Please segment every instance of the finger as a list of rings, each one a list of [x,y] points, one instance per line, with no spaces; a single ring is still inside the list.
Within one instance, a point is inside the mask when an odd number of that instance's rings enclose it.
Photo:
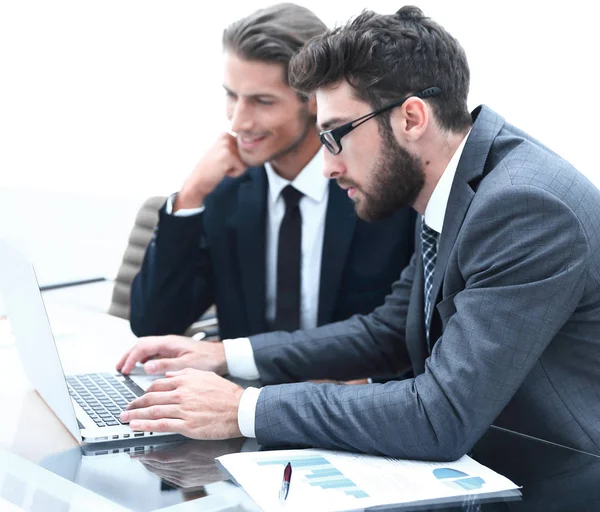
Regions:
[[[181,379],[173,377],[167,376],[168,377],[155,380],[146,390],[146,393],[153,392],[163,392],[172,391],[178,388],[181,384]]]
[[[142,458],[144,462],[157,465],[158,466],[166,464],[176,464],[186,466],[188,461],[187,457],[181,456],[174,456],[166,452],[152,452],[148,454],[141,454],[137,455],[138,458]]]
[[[146,392],[145,394],[131,402],[126,407],[127,410],[149,407],[155,405],[175,404],[179,403],[175,394],[171,392]]]
[[[120,416],[121,421],[125,423],[131,422],[135,420],[153,420],[158,421],[168,419],[183,419],[184,413],[179,405],[154,405],[149,407],[127,410],[122,412]]]
[[[170,358],[164,358],[154,359],[144,363],[144,369],[147,374],[163,374],[169,371],[175,371],[180,370],[188,366],[187,359],[183,357],[174,357]]]
[[[205,370],[201,370],[194,368],[190,368],[189,366],[179,370],[166,372],[165,375],[167,379],[172,379],[179,376],[186,375],[198,375],[200,376],[212,374],[215,372]]]
[[[129,374],[133,369],[136,363],[136,362],[153,357],[155,355],[158,348],[156,343],[150,340],[146,339],[145,340],[138,342],[128,353],[120,368],[116,367],[122,374]]]
[[[227,173],[227,175],[231,177],[235,177],[239,176],[244,173],[248,166],[243,162],[237,151],[237,144],[234,151],[231,155],[230,167]]]
[[[223,135],[223,139],[221,139],[225,142],[232,153],[236,154],[238,153],[237,144],[237,134],[234,134],[229,132],[225,132],[221,135]]]
[[[162,383],[157,380],[150,385],[142,396],[135,399],[128,403],[125,409],[132,409],[139,408],[144,406],[153,405],[152,400],[162,400],[161,398],[157,398],[157,395],[163,395],[175,390],[178,386],[176,383],[168,382]],[[171,401],[168,403],[179,403],[174,395],[170,395],[170,399],[164,398]],[[164,381],[168,379],[160,379],[160,381]],[[150,398],[145,398],[150,395]]]
[[[124,374],[129,374],[134,367],[136,362],[141,361],[146,361],[150,358],[156,356],[169,356],[170,354],[174,355],[175,348],[170,345],[165,337],[149,337],[145,338],[142,338],[129,352],[120,370]]]
[[[236,137],[230,136],[229,141],[229,150],[231,157],[230,168],[227,174],[233,177],[238,176],[246,170],[248,166],[244,162],[240,156]]]
[[[231,132],[227,131],[221,134],[221,138],[220,139],[230,146],[231,146],[232,143],[236,144],[237,137],[233,133],[235,132]]]
[[[123,354],[116,364],[116,370],[119,371],[120,371],[123,366],[129,355],[131,350],[128,350]]]
[[[128,351],[121,359],[117,364],[116,367],[117,371],[121,371],[121,373],[124,373],[120,370],[125,364],[125,362],[130,353],[130,351]],[[144,363],[153,358],[156,354],[151,354],[149,355],[140,357],[139,362],[143,364]],[[134,365],[135,367],[135,362]]]
[[[149,355],[140,357],[139,362],[139,363],[143,364],[157,356],[157,354],[151,354]]]
[[[146,432],[152,431],[155,432],[171,432],[184,434],[187,430],[185,427],[185,422],[181,419],[164,418],[159,420],[135,420],[130,423],[129,426],[132,430]]]

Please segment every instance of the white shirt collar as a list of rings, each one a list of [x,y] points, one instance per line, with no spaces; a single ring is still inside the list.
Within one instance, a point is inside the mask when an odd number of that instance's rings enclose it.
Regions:
[[[460,144],[451,159],[439,180],[434,190],[426,207],[424,216],[424,220],[427,225],[438,233],[442,232],[443,225],[448,202],[452,186],[458,165],[464,149],[465,144],[470,133],[470,129]]]
[[[265,162],[265,167],[269,185],[269,194],[271,203],[275,203],[279,197],[282,190],[291,183],[299,191],[316,202],[321,202],[324,198],[329,185],[329,179],[323,176],[324,150],[322,146],[310,162],[305,166],[292,182],[288,181],[277,174],[269,162]]]

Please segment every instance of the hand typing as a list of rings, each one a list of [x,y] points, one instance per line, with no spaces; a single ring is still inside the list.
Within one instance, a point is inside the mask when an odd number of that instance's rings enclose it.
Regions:
[[[128,422],[131,428],[138,431],[175,432],[196,439],[228,439],[242,436],[238,426],[238,410],[243,388],[213,373],[189,368],[181,371],[167,373],[165,378],[154,381],[143,396],[131,402],[121,416],[122,422]]]
[[[115,366],[117,370],[124,374],[129,374],[137,362],[144,363],[144,371],[149,374],[162,374],[168,371],[175,371],[190,368],[213,372],[223,376],[227,371],[225,354],[222,342],[198,342],[182,336],[169,335],[169,336],[148,337],[140,338],[139,342],[122,356]]]

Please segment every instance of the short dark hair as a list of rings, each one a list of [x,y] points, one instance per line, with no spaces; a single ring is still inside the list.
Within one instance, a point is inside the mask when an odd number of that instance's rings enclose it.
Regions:
[[[289,84],[288,73],[288,68],[291,58],[312,38],[325,32],[328,28],[313,12],[306,8],[292,3],[280,3],[257,11],[233,23],[224,30],[222,41],[224,51],[231,51],[246,60],[279,63],[283,65],[285,82]]]
[[[467,59],[463,48],[445,29],[429,18],[416,6],[404,6],[396,14],[382,15],[366,10],[345,25],[334,29],[314,39],[294,56],[290,64],[290,85],[305,93],[310,93],[321,87],[334,85],[345,79],[352,87],[358,98],[369,103],[375,109],[409,94],[434,86],[441,88],[442,94],[427,100],[431,104],[438,122],[443,129],[459,132],[471,126],[471,119],[467,105],[470,75]],[[379,122],[389,124],[389,114]]]

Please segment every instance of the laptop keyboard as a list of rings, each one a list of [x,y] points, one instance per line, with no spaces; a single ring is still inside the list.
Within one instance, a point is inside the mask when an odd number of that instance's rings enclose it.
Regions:
[[[78,404],[92,419],[98,427],[122,425],[124,423],[118,418],[129,402],[142,395],[144,391],[134,382],[129,377],[121,375],[113,375],[109,373],[94,373],[90,374],[75,375],[66,377],[70,395]]]

